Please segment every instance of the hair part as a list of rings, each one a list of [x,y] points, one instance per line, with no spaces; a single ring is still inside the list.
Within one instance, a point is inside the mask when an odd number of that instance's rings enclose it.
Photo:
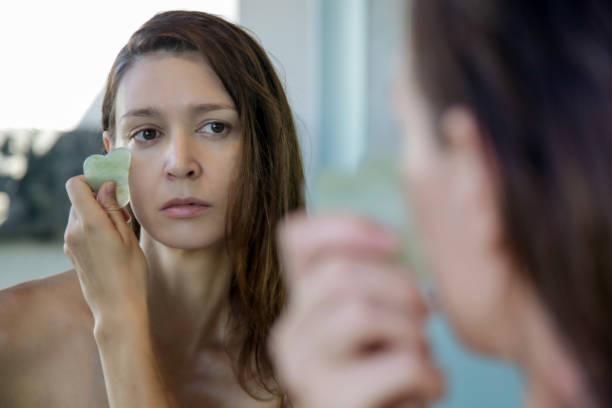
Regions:
[[[112,135],[115,129],[115,100],[121,79],[139,58],[148,54],[161,51],[175,53],[196,52],[201,54],[219,78],[235,104],[241,122],[243,146],[239,174],[231,192],[226,228],[228,249],[234,262],[234,267],[230,292],[230,319],[228,323],[233,337],[229,347],[237,353],[238,378],[243,388],[256,398],[252,383],[275,395],[282,395],[274,381],[272,369],[266,350],[267,336],[285,301],[275,240],[276,225],[287,213],[304,207],[304,179],[300,149],[291,110],[281,83],[266,53],[258,43],[242,29],[216,16],[202,12],[170,11],[156,15],[136,31],[118,55],[109,74],[102,109],[102,127]]]

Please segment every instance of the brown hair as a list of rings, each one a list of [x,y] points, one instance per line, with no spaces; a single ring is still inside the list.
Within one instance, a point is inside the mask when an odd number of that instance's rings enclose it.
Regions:
[[[495,157],[501,182],[501,204],[508,249],[534,287],[584,371],[590,389],[600,407],[612,405],[612,235],[612,59],[611,2],[588,0],[563,1],[417,0],[413,12],[413,41],[415,48],[415,68],[422,87],[437,116],[454,104],[468,105],[477,117],[485,142]]]
[[[109,74],[102,109],[102,128],[113,132],[115,124],[115,98],[120,81],[139,56],[158,51],[199,52],[218,76],[235,104],[241,121],[243,148],[240,172],[231,194],[227,220],[228,246],[234,265],[230,298],[230,327],[233,333],[232,346],[236,346],[239,380],[244,389],[253,395],[250,384],[254,383],[279,396],[279,390],[268,381],[273,378],[270,363],[266,353],[266,340],[270,327],[280,312],[285,300],[275,245],[275,228],[280,219],[289,212],[304,207],[303,187],[304,179],[300,150],[292,115],[283,88],[267,55],[258,43],[242,29],[216,16],[202,12],[170,11],[156,15],[136,31],[118,55]]]

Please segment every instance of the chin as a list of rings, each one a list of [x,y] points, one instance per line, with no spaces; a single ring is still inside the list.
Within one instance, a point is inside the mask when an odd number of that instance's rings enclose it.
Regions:
[[[192,236],[171,237],[160,237],[160,239],[153,238],[160,243],[170,248],[183,250],[192,251],[210,248],[214,247],[218,247],[224,241],[220,238],[215,239],[206,237],[196,237]]]
[[[504,333],[507,333],[506,327],[502,323],[503,317],[491,321],[482,319],[482,316],[475,316],[458,307],[452,309],[449,307],[443,307],[444,314],[446,315],[455,335],[465,346],[473,351],[493,356],[504,357],[508,354],[505,348],[506,339],[504,339]]]
[[[205,228],[199,227],[195,229],[193,228],[175,230],[174,228],[156,228],[148,229],[143,226],[143,232],[149,236],[153,240],[169,248],[190,251],[200,250],[214,247],[218,247],[224,243],[224,234],[220,231],[215,231],[215,228]]]

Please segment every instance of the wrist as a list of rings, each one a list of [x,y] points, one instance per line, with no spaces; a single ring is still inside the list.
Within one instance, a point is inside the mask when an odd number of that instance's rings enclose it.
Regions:
[[[149,335],[149,317],[146,307],[125,307],[120,310],[109,312],[95,316],[95,322],[93,332],[96,341],[99,345],[109,343],[118,340],[125,340],[131,338],[139,338]]]

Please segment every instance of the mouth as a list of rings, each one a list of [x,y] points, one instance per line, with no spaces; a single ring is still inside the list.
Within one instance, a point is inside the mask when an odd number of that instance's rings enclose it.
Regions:
[[[160,211],[171,218],[189,218],[197,216],[212,207],[210,203],[194,198],[189,197],[187,198],[176,198],[167,202],[161,207]]]

